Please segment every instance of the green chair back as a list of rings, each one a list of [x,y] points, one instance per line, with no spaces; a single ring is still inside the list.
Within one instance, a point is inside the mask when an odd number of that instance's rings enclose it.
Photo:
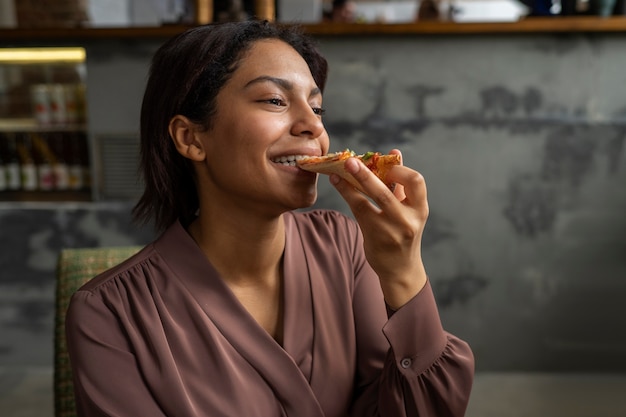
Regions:
[[[139,246],[131,246],[127,247],[93,248],[63,249],[58,256],[57,270],[54,340],[54,399],[55,417],[77,417],[76,412],[72,376],[65,336],[65,316],[71,296],[83,284],[100,273],[122,262],[140,250]]]

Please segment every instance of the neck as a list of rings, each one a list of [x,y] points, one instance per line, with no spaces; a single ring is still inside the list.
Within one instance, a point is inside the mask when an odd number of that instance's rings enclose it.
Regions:
[[[256,218],[248,215],[240,216],[230,212],[226,215],[213,212],[201,208],[199,217],[189,226],[189,232],[204,253],[223,278],[231,284],[242,285],[255,281],[274,280],[279,270],[285,243],[285,234],[283,217],[267,218]]]

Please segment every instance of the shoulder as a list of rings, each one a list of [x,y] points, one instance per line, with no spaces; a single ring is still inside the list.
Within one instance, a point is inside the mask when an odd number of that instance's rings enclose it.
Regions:
[[[105,290],[108,286],[113,292],[115,287],[124,292],[123,288],[137,287],[140,282],[158,279],[159,276],[166,275],[171,271],[167,259],[167,254],[170,249],[177,251],[184,244],[186,234],[178,222],[171,226],[153,242],[137,251],[118,264],[102,272],[90,280],[79,289],[79,291],[92,293]],[[106,248],[103,255],[106,256]]]
[[[120,263],[101,272],[88,281],[77,290],[80,292],[88,292],[92,293],[97,291],[108,285],[111,281],[128,280],[132,280],[145,275],[146,264],[152,263],[157,255],[153,244],[144,247],[136,253],[131,255]]]
[[[120,317],[127,314],[129,305],[139,305],[133,301],[138,299],[145,300],[150,297],[150,289],[155,286],[151,282],[154,278],[149,271],[155,269],[153,258],[156,252],[152,243],[119,264],[104,271],[92,278],[71,294],[66,315],[66,328],[73,330],[87,326],[87,323],[98,323],[97,327],[102,328],[109,325],[113,325],[115,321],[114,317]],[[68,333],[72,333],[69,329]]]

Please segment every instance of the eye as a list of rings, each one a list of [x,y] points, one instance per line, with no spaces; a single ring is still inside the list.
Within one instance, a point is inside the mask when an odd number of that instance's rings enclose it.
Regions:
[[[321,116],[325,114],[326,112],[327,111],[323,108],[319,107],[313,107],[313,112],[317,115]]]
[[[277,106],[285,106],[285,102],[282,99],[278,98],[271,98],[264,101],[269,104],[271,104]]]

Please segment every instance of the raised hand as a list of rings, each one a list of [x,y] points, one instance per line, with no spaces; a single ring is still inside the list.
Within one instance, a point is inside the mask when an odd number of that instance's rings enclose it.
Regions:
[[[429,212],[426,187],[423,176],[416,171],[402,165],[392,167],[386,178],[395,184],[393,191],[382,182],[362,163],[353,157],[345,161],[345,169],[352,174],[361,185],[365,193],[358,191],[350,184],[336,175],[331,175],[330,180],[349,205],[363,233],[365,254],[369,263],[378,275],[386,302],[392,308],[397,309],[414,297],[423,287],[427,280],[421,254],[421,244],[423,232]],[[399,150],[395,149],[390,152],[402,155]]]

